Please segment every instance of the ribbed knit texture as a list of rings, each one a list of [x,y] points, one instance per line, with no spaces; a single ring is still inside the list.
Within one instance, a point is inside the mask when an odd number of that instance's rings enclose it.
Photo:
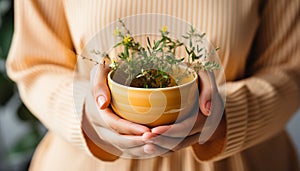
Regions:
[[[192,149],[197,161],[212,161],[222,159],[238,153],[247,148],[252,147],[274,136],[283,130],[288,120],[298,108],[300,103],[300,10],[300,0],[243,1],[235,0],[193,0],[189,1],[175,0],[170,1],[162,0],[143,1],[139,0],[111,0],[79,1],[67,0],[63,1],[55,0],[46,1],[42,0],[20,0],[15,2],[15,33],[7,64],[8,74],[18,85],[22,99],[29,108],[43,123],[52,132],[91,155],[82,132],[80,122],[80,113],[85,95],[89,88],[87,78],[91,65],[85,64],[81,60],[77,61],[76,54],[82,53],[84,47],[93,36],[104,27],[122,17],[138,14],[149,13],[158,13],[165,14],[180,18],[192,24],[200,30],[207,33],[208,39],[216,46],[221,47],[219,53],[225,72],[227,82],[226,93],[226,140],[212,142],[202,145],[196,145],[176,155],[183,153],[186,158],[192,158]],[[184,159],[163,159],[159,158],[151,160],[154,170],[172,168],[165,163],[179,161],[186,161],[192,169],[214,170],[212,163],[200,164],[192,164]],[[162,24],[154,21],[136,26],[145,28]],[[75,72],[76,62],[79,62],[78,72]],[[142,164],[149,160],[143,161],[132,161]],[[128,168],[134,167],[127,162]],[[239,168],[244,167],[239,164],[235,166]],[[105,160],[105,155],[101,159]]]

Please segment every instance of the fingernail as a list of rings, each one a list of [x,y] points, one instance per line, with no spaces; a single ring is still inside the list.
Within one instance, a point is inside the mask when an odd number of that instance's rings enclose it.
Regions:
[[[144,152],[148,154],[153,154],[155,151],[154,147],[151,145],[145,145],[144,148]]]
[[[211,100],[210,100],[206,102],[205,107],[207,111],[207,115],[211,114],[210,113],[211,107]]]
[[[97,99],[97,103],[100,109],[101,108],[102,108],[106,101],[106,98],[104,96],[100,95],[100,97],[99,95]]]
[[[211,100],[210,100],[206,102],[205,107],[209,112],[211,108]]]

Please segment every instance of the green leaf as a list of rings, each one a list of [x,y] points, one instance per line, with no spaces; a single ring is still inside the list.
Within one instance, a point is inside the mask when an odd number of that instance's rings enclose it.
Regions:
[[[125,56],[123,52],[121,52],[118,56],[120,59],[125,60]]]
[[[152,48],[151,41],[150,43],[150,39],[151,38],[147,37],[147,42],[149,47]]]
[[[202,47],[201,49],[197,43],[197,52],[200,53],[203,49]]]
[[[193,44],[191,39],[190,38],[189,45],[191,49],[193,45]]]
[[[164,75],[162,76],[164,79],[168,79],[170,77],[168,75]]]
[[[204,54],[201,54],[197,56],[196,59],[200,59],[203,55]]]
[[[176,46],[178,47],[184,45],[184,43],[180,43],[180,41]]]
[[[189,36],[183,35],[181,36],[185,39],[189,39]]]
[[[199,36],[202,38],[204,38],[206,34],[207,33],[203,33]]]
[[[123,44],[124,43],[120,42],[116,44],[112,47],[115,48]]]
[[[191,25],[190,29],[191,33],[194,33],[195,31],[194,27]]]
[[[179,59],[178,58],[178,62],[180,62],[184,61],[185,58],[184,57]]]
[[[192,54],[191,53],[185,45],[185,49],[188,55]]]
[[[128,46],[124,46],[124,57],[126,60],[129,56],[129,53]]]
[[[161,42],[160,40],[156,42],[155,43],[153,49],[157,49]]]
[[[193,62],[196,58],[196,56],[194,52],[192,50],[192,60]]]

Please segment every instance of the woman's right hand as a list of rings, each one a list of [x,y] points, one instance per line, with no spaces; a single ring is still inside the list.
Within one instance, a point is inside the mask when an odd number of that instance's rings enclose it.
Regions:
[[[108,66],[100,64],[92,69],[90,78],[91,82],[92,90],[86,99],[85,104],[85,110],[83,120],[83,127],[85,132],[90,139],[101,148],[108,152],[112,152],[125,155],[131,157],[140,157],[149,155],[153,155],[155,146],[148,143],[142,137],[143,134],[151,131],[148,127],[125,120],[121,118],[117,115],[109,108],[110,100],[110,91],[107,85],[107,75],[110,70]]]

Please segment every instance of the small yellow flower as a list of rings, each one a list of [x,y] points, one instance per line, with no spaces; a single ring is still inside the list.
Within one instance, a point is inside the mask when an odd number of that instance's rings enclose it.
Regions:
[[[123,42],[124,44],[128,44],[132,41],[132,37],[130,35],[126,35],[128,36],[124,37]]]
[[[113,69],[117,69],[118,67],[118,62],[114,59],[113,59],[109,66]]]
[[[121,32],[117,27],[114,31],[113,35],[116,36],[120,35]]]
[[[168,28],[167,27],[165,24],[161,29],[161,30],[162,33],[166,33]]]

